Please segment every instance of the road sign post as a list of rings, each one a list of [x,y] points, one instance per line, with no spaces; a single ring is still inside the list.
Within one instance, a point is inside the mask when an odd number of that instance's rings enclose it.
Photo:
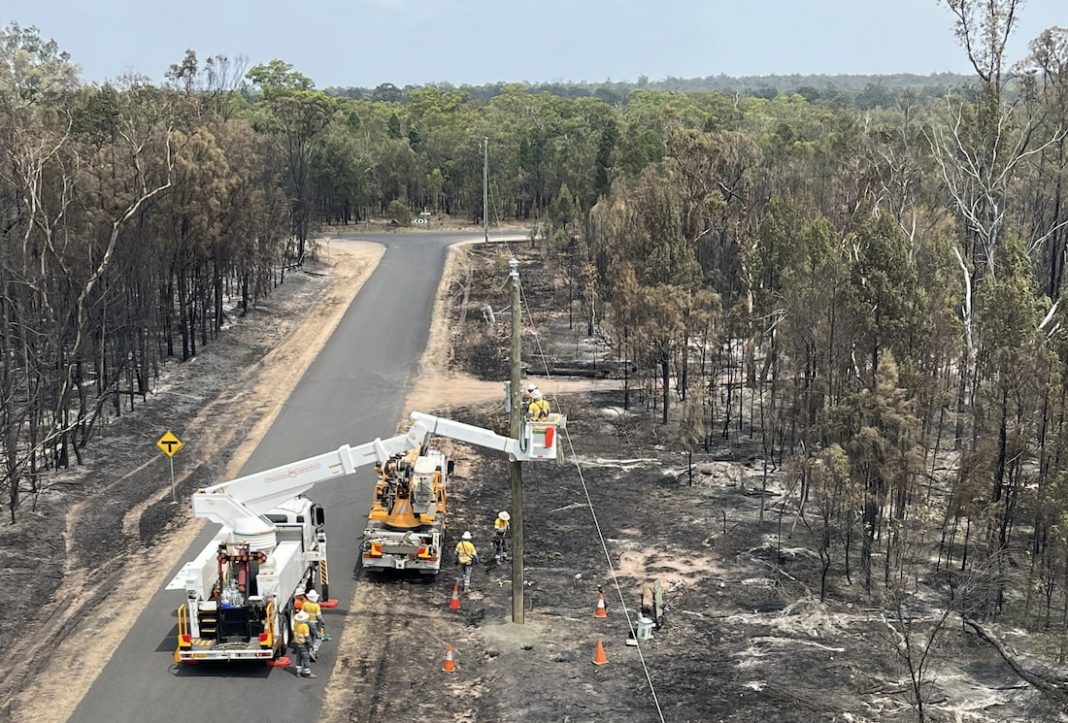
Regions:
[[[177,502],[176,496],[173,460],[174,456],[184,445],[179,438],[170,431],[166,431],[156,443],[156,445],[169,459],[171,489],[172,497],[172,502]]]

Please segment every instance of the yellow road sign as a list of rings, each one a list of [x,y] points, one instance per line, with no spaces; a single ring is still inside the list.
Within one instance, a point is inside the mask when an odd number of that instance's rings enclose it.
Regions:
[[[184,445],[178,437],[168,430],[155,444],[163,453],[169,457],[173,457]]]

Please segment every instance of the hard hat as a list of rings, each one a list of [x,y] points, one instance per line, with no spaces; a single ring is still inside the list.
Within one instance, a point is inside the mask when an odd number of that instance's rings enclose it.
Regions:
[[[531,382],[529,383],[528,383],[526,387],[526,391],[529,393],[534,391],[538,389],[537,385],[535,383]]]
[[[312,589],[307,592],[305,597],[310,601],[314,603],[319,600],[319,595],[315,589]]]
[[[308,613],[301,611],[294,616],[294,620],[299,623],[306,622],[311,618]]]
[[[471,540],[472,536],[470,532],[469,531],[465,531],[462,535],[461,539],[464,540]]]
[[[543,396],[540,390],[536,388],[530,393],[531,398],[535,400],[540,400]]]
[[[510,514],[506,511],[501,511],[498,516],[499,519],[506,521],[510,520]]]

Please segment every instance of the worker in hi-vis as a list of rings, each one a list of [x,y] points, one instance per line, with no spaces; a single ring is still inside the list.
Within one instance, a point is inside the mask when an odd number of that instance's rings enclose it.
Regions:
[[[495,556],[499,562],[503,559],[507,559],[509,548],[510,514],[506,511],[500,511],[494,522],[494,538]]]
[[[461,540],[457,545],[455,551],[457,564],[461,566],[463,571],[463,588],[466,593],[470,585],[471,572],[478,559],[477,550],[472,541],[472,537],[470,531],[465,531],[462,535]]]
[[[298,676],[312,678],[318,677],[311,671],[309,663],[311,655],[310,646],[310,631],[308,623],[310,619],[308,613],[301,611],[294,616],[293,643],[297,658],[296,665]]]
[[[534,389],[530,394],[531,401],[528,408],[528,416],[530,420],[538,422],[547,420],[550,413],[550,407],[549,402],[545,400],[540,390]]]
[[[315,589],[309,589],[300,610],[309,615],[310,651],[311,660],[315,662],[322,640],[325,639],[319,596]]]

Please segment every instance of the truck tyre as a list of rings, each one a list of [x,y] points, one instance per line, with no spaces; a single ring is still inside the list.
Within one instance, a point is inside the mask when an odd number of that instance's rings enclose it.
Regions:
[[[276,659],[285,655],[289,647],[290,635],[290,623],[288,613],[281,613],[278,618],[281,629],[278,638],[281,644],[275,649],[275,657]]]

